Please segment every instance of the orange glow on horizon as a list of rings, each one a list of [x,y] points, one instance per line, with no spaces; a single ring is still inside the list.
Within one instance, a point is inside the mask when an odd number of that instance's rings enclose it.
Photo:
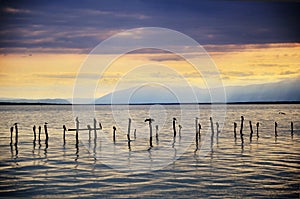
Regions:
[[[5,98],[72,98],[73,87],[77,72],[87,55],[85,54],[35,54],[26,56],[18,54],[9,54],[0,57],[0,74],[1,78],[0,83],[1,90],[0,97]],[[232,86],[274,82],[287,79],[300,77],[300,44],[296,43],[294,44],[269,44],[235,45],[213,45],[203,46],[206,48],[219,69],[224,84]],[[127,54],[118,59],[106,72],[104,78],[100,81],[101,86],[97,91],[97,98],[108,92],[113,85],[117,83],[130,67],[148,63],[170,66],[178,71],[188,79],[194,86],[203,87],[203,80],[196,75],[194,70],[190,67],[188,63],[171,54]],[[155,73],[149,69],[137,76],[135,80],[146,78],[155,80],[155,78],[168,78],[176,83],[171,75],[167,72]],[[87,82],[90,75],[92,78],[93,74],[87,74]],[[157,58],[162,59],[157,62]]]

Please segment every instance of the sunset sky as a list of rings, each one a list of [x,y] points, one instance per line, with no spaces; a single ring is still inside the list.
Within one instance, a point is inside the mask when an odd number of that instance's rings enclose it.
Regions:
[[[235,86],[268,83],[300,78],[300,42],[299,17],[300,3],[289,1],[285,3],[278,1],[183,1],[157,1],[135,0],[127,2],[123,1],[64,1],[0,1],[0,2],[1,23],[0,36],[0,98],[72,98],[75,79],[80,67],[92,49],[102,41],[117,33],[130,29],[144,27],[160,27],[175,30],[187,35],[201,44],[209,54],[220,71],[220,75],[225,86]],[[112,88],[132,66],[147,64],[154,65],[143,69],[134,80],[147,78],[152,81],[161,78],[176,82],[171,74],[166,70],[157,70],[158,65],[166,65],[180,72],[193,86],[206,87],[202,80],[198,77],[186,61],[176,55],[166,52],[156,52],[147,51],[127,54],[118,59],[110,69],[106,71],[98,86],[95,96],[99,97],[110,92]],[[97,74],[89,73],[85,77],[89,79],[98,78]],[[127,86],[131,86],[130,81]]]

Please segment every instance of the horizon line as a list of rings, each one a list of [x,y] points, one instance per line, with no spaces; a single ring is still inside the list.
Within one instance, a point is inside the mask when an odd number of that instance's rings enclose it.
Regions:
[[[77,105],[99,105],[97,106],[101,105],[105,106],[110,105],[195,105],[195,104],[199,105],[203,105],[222,104],[237,104],[235,105],[242,104],[300,104],[300,101],[245,101],[243,102],[212,102],[192,103],[171,103],[173,102],[167,103],[152,102],[146,103],[117,103],[113,104],[109,103],[97,104],[90,103],[82,104],[62,103],[41,103],[33,102],[35,103],[27,102],[0,102],[0,105]]]

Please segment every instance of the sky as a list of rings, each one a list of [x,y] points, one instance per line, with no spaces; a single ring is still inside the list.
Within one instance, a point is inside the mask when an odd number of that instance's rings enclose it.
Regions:
[[[205,1],[174,0],[154,1],[141,0],[123,1],[94,1],[90,0],[84,1],[28,1],[0,0],[0,7],[0,98],[26,98],[30,99],[47,98],[72,98],[77,75],[92,50],[99,44],[114,35],[130,29],[145,27],[159,27],[174,30],[189,36],[203,46],[217,67],[224,86],[237,86],[270,83],[300,78],[300,42],[299,13],[300,3],[293,1]],[[199,87],[206,87],[205,81],[189,63],[181,57],[171,52],[147,49],[123,55],[106,70],[101,79],[96,71],[83,74],[86,81],[98,78],[94,97],[100,97],[110,92],[123,81],[121,89],[128,88],[145,80],[149,82],[158,82],[162,80],[175,85],[179,82],[174,72],[181,74],[191,85]],[[116,56],[112,53],[97,57],[101,60],[106,56]],[[132,67],[140,66],[129,76]],[[129,39],[136,39],[131,35],[127,35]]]

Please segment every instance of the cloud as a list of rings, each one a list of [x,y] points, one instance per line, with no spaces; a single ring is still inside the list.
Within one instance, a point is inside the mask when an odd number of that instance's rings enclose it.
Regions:
[[[293,75],[298,74],[298,76],[300,71],[284,71],[279,74],[281,75]]]
[[[237,71],[226,71],[222,72],[223,75],[232,76],[245,77],[254,75],[254,72],[248,71],[249,72]]]
[[[177,55],[173,55],[169,54],[170,55],[164,54],[166,55],[157,55],[149,57],[149,60],[152,61],[164,62],[165,61],[184,61],[184,58],[181,57]]]
[[[107,11],[91,9],[78,9],[78,13],[89,15],[100,16],[106,15],[119,18],[130,18],[137,19],[141,20],[148,19],[151,17],[143,14],[135,13],[127,13],[117,12]]]
[[[2,10],[3,12],[13,14],[27,14],[31,13],[31,11],[27,9],[19,9],[11,7],[3,7]]]
[[[116,73],[117,74],[105,74],[102,76],[98,75],[100,74],[90,73],[82,73],[77,76],[77,74],[63,73],[61,74],[35,74],[34,76],[38,77],[54,79],[74,79],[78,78],[87,79],[100,79],[100,78],[104,80],[106,79],[110,79],[117,78],[121,77],[120,74]]]
[[[300,4],[290,2],[286,3],[266,2],[249,2],[239,1],[235,3],[223,1],[217,3],[204,1],[169,1],[155,2],[143,0],[126,2],[120,1],[90,1],[84,5],[81,1],[75,0],[71,3],[67,1],[59,2],[54,1],[42,2],[29,0],[25,2],[5,1],[0,5],[1,17],[0,46],[5,50],[12,52],[12,48],[63,48],[76,48],[91,49],[108,37],[120,31],[139,27],[161,27],[173,29],[190,36],[202,45],[217,45],[234,44],[230,46],[207,46],[209,51],[223,51],[244,50],[240,48],[251,48],[251,46],[238,46],[242,44],[258,44],[262,48],[268,43],[300,43],[299,26],[297,17]],[[247,26],[244,25],[247,20]]]

